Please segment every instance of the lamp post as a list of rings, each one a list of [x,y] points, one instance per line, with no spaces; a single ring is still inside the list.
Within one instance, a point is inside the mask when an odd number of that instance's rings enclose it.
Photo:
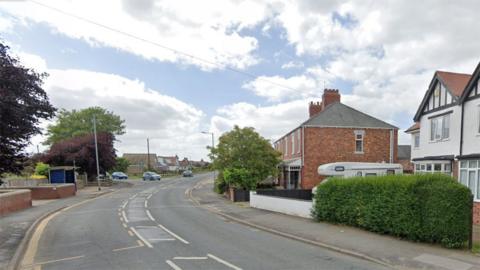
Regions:
[[[203,131],[200,133],[205,134],[210,134],[212,139],[212,151],[214,148],[214,134],[213,132],[209,132]],[[215,181],[216,175],[216,173],[214,169],[213,173],[213,177]],[[214,157],[212,152],[212,160],[211,160],[213,164]]]
[[[93,116],[93,126],[94,132],[95,150],[96,161],[97,173],[97,181],[98,191],[102,190],[101,189],[100,184],[100,175],[99,164],[98,149],[97,140],[96,123],[96,118],[94,114]]]

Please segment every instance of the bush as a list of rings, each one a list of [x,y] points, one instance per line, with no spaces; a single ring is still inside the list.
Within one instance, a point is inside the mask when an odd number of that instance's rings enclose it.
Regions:
[[[35,175],[40,175],[46,177],[48,177],[50,166],[47,164],[40,162],[39,161],[36,165],[35,170]]]
[[[357,177],[345,179],[333,178],[327,182],[318,186],[315,196],[315,205],[312,212],[313,217],[317,220],[350,225],[363,228],[370,231],[397,236],[411,240],[442,244],[447,247],[454,248],[461,247],[468,240],[472,202],[470,190],[459,183],[449,176],[437,174],[425,174],[421,175],[394,175],[374,177]]]
[[[255,190],[257,184],[257,180],[253,177],[251,172],[249,170],[242,168],[231,168],[224,170],[223,175],[226,184],[230,187],[232,187],[245,190]]]

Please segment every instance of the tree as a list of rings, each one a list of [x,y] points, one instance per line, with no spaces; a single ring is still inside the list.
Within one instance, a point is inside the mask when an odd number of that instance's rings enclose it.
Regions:
[[[44,144],[51,145],[66,139],[70,139],[79,136],[92,133],[92,121],[94,114],[96,118],[97,132],[106,132],[115,135],[121,135],[125,133],[125,129],[124,120],[112,112],[100,107],[91,107],[80,110],[74,110],[70,111],[63,109],[58,112],[56,123],[48,126],[47,129],[47,138]]]
[[[233,130],[222,135],[219,139],[219,145],[215,148],[210,148],[210,157],[213,158],[213,168],[219,171],[219,176],[216,180],[216,190],[222,193],[226,183],[226,177],[231,185],[238,186],[247,189],[254,189],[259,182],[272,175],[276,175],[277,171],[277,165],[281,162],[279,158],[281,154],[274,149],[268,140],[259,135],[252,127],[241,128],[235,126]],[[244,179],[247,174],[250,180]]]
[[[35,167],[35,174],[43,176],[48,177],[49,173],[50,166],[49,165],[42,162],[38,162]]]
[[[5,173],[20,173],[24,166],[24,162],[26,158],[25,149],[27,147],[32,136],[41,133],[41,131],[38,125],[41,119],[49,119],[53,117],[56,109],[50,104],[47,94],[41,87],[43,80],[47,75],[46,73],[39,74],[32,69],[27,68],[21,65],[17,59],[9,55],[9,47],[0,43],[0,152],[0,177]]]
[[[67,165],[73,165],[74,160],[79,172],[86,172],[90,179],[94,179],[97,174],[96,165],[95,153],[94,134],[86,134],[88,135],[79,136],[61,141],[53,144],[43,159],[43,162],[58,166]],[[111,169],[115,166],[115,160],[114,137],[112,134],[103,132],[98,134],[97,135],[99,159],[100,173],[103,173]]]
[[[128,167],[130,164],[128,160],[124,158],[120,157],[117,157],[116,160],[116,164],[113,168],[112,171],[126,172]]]

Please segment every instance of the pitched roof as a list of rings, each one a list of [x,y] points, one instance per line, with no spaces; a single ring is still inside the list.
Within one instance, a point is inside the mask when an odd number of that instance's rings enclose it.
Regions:
[[[149,154],[150,158],[148,158],[148,154],[136,153],[125,153],[124,155],[123,153],[123,158],[127,159],[131,165],[137,165],[141,163],[146,164],[147,164],[148,160],[150,161],[150,166],[154,166],[155,165],[157,161],[157,157],[156,154]]]
[[[436,73],[449,90],[456,96],[459,97],[461,96],[471,77],[471,74],[457,73],[442,71],[436,71]]]
[[[159,161],[163,164],[164,164],[168,166],[177,166],[177,157],[175,156],[158,156]]]
[[[397,154],[398,159],[402,160],[404,159],[408,159],[408,161],[411,157],[411,146],[409,145],[398,145],[398,149]]]
[[[312,117],[305,122],[301,124],[301,126],[308,125],[314,126],[335,127],[347,127],[370,128],[377,128],[398,129],[398,128],[385,122],[366,114],[339,102],[335,102],[327,106],[323,111]]]
[[[406,130],[405,129],[405,133],[408,133],[413,131],[416,130],[420,129],[420,124],[419,122],[415,122],[413,125]]]
[[[470,92],[474,89],[475,85],[477,82],[477,78],[479,78],[480,76],[480,61],[472,75],[470,80],[465,88],[465,90],[461,98],[460,102],[464,102],[467,97],[469,96]]]

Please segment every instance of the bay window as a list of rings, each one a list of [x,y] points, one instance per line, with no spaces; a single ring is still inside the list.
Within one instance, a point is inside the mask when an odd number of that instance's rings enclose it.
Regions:
[[[461,160],[460,163],[459,182],[469,188],[474,196],[474,200],[480,200],[480,160]]]

